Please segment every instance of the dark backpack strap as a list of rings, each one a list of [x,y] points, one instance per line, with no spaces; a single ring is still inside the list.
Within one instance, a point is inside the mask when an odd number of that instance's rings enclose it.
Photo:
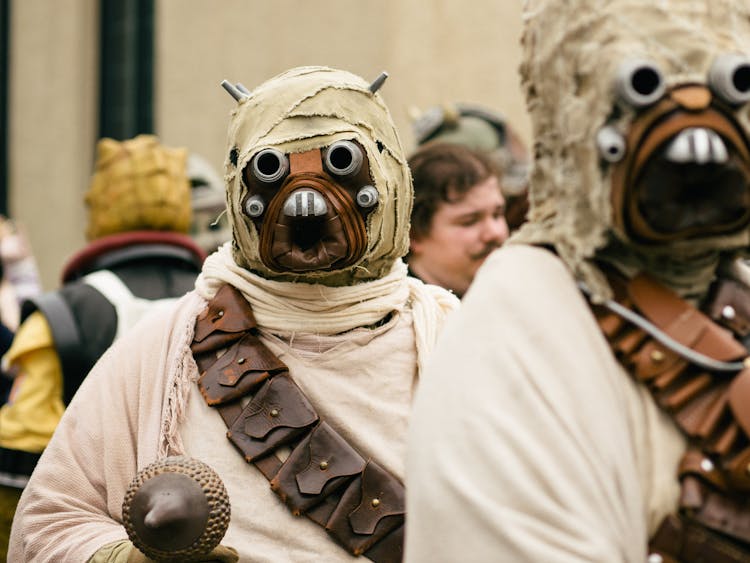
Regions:
[[[84,378],[86,374],[81,358],[81,340],[79,328],[69,306],[58,292],[50,292],[26,301],[22,304],[21,317],[22,321],[37,309],[45,316],[50,327],[55,348],[59,358],[63,375],[63,401],[66,406],[80,385],[81,381],[80,376],[74,375],[83,373]]]

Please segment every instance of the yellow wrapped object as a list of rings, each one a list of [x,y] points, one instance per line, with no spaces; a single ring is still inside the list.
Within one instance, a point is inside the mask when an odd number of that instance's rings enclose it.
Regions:
[[[140,230],[156,230],[188,232],[192,218],[190,186],[186,171],[187,149],[174,149],[161,146],[156,137],[151,135],[140,135],[132,139],[120,142],[107,138],[101,139],[97,145],[97,162],[90,187],[85,199],[89,214],[86,236],[90,240],[121,232]]]

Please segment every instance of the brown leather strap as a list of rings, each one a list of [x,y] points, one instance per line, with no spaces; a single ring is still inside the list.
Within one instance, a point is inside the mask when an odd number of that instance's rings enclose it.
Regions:
[[[215,406],[228,428],[227,436],[248,463],[253,463],[270,482],[272,489],[295,515],[303,514],[324,528],[334,540],[354,555],[363,555],[376,563],[398,563],[403,557],[403,531],[405,516],[403,483],[372,460],[364,458],[328,424],[320,419],[313,406],[291,377],[287,367],[258,339],[250,305],[236,289],[227,285],[221,288],[205,310],[196,320],[196,338],[191,347],[200,373],[198,385],[207,404]],[[291,447],[291,454],[282,462],[274,452],[281,446]]]
[[[679,475],[682,487],[679,508],[682,516],[689,516],[689,524],[673,515],[660,528],[659,545],[670,545],[659,552],[680,561],[714,561],[692,558],[700,542],[709,542],[711,552],[742,553],[743,559],[715,559],[729,562],[750,560],[750,383],[750,368],[735,374],[706,371],[667,348],[653,337],[604,307],[592,306],[593,311],[619,362],[639,381],[646,385],[657,402],[689,439],[690,446],[680,464]],[[613,276],[611,280],[618,302],[641,315],[677,342],[715,360],[736,361],[747,357],[747,349],[735,339],[732,332],[648,277],[641,274],[628,282]],[[716,293],[737,300],[736,287],[733,292],[724,291]],[[711,303],[708,308],[714,318],[721,304]]]

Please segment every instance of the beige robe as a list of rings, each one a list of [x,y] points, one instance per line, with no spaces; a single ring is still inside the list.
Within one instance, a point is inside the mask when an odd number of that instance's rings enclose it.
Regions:
[[[633,381],[616,362],[585,301],[563,263],[546,249],[511,244],[495,252],[484,264],[461,306],[442,332],[418,390],[410,426],[407,472],[407,562],[644,562],[649,538],[665,514],[675,509],[679,490],[675,471],[686,444],[672,422],[658,410],[647,391]]]
[[[293,517],[281,503],[257,469],[247,464],[225,438],[226,428],[217,411],[206,406],[196,389],[197,368],[189,350],[196,314],[205,307],[205,300],[194,292],[184,297],[170,313],[148,318],[117,342],[98,362],[71,403],[21,499],[11,536],[10,560],[48,562],[86,561],[105,544],[127,537],[121,522],[121,506],[125,490],[137,471],[166,453],[198,457],[215,469],[226,484],[232,505],[232,521],[223,543],[239,550],[241,562],[344,561],[355,559],[329,538],[323,529],[302,517]],[[404,470],[406,423],[417,375],[417,357],[411,304],[407,303],[386,325],[375,329],[355,329],[343,335],[324,336],[301,333],[292,336],[291,342],[265,333],[261,339],[289,366],[292,377],[300,384],[320,413],[362,453],[375,459],[402,479]]]

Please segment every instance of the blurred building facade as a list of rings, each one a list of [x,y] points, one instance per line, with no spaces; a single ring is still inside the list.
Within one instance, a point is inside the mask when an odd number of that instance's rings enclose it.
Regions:
[[[0,0],[0,210],[25,224],[47,289],[56,286],[64,260],[83,243],[81,226],[85,220],[82,201],[92,170],[96,140],[103,135],[123,139],[141,133],[154,133],[168,146],[183,146],[206,157],[216,169],[222,171],[228,115],[235,103],[218,85],[223,78],[251,87],[292,66],[319,64],[343,68],[372,79],[385,69],[391,75],[381,92],[390,108],[408,151],[412,146],[410,110],[463,99],[498,109],[516,124],[527,141],[529,128],[518,79],[521,0],[476,0],[468,4],[459,0],[273,0],[11,0]]]

